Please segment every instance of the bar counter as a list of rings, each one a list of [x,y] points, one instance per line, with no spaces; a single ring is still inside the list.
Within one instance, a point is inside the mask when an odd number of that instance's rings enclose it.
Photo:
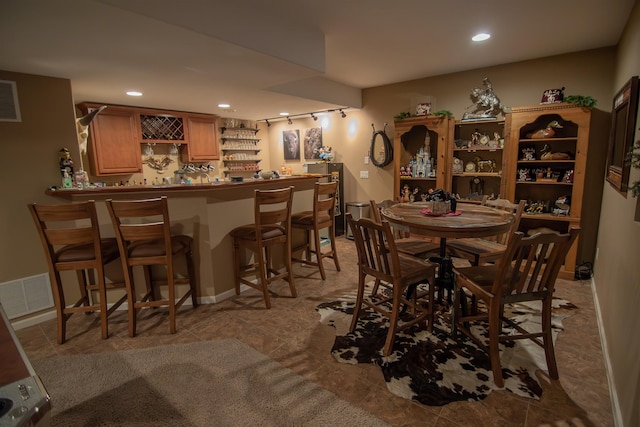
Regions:
[[[111,237],[115,235],[104,200],[109,199],[138,199],[167,196],[168,200],[173,233],[192,235],[195,241],[194,260],[199,267],[198,286],[198,298],[201,303],[215,303],[234,295],[233,253],[232,240],[228,234],[235,227],[254,222],[253,198],[255,189],[265,190],[294,186],[293,212],[312,209],[314,183],[325,175],[308,174],[310,175],[286,176],[271,180],[255,179],[248,179],[242,182],[220,182],[216,183],[105,187],[88,189],[64,189],[46,190],[47,195],[71,201],[95,200],[102,237]],[[144,281],[136,275],[136,287],[139,292],[144,288]],[[118,270],[113,272],[115,281],[122,270],[117,265]]]

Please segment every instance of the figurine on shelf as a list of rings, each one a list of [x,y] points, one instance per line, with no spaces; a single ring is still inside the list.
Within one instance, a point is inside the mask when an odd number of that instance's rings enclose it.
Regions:
[[[557,120],[553,120],[544,128],[527,134],[527,138],[532,139],[541,139],[550,138],[554,137],[556,133],[556,129],[562,129],[563,127]]]
[[[564,195],[560,197],[555,201],[555,204],[557,208],[553,210],[553,213],[557,215],[569,215],[570,209],[570,198],[568,195]]]
[[[496,167],[496,162],[493,160],[483,160],[478,156],[474,158],[474,162],[476,163],[477,171],[480,172],[494,172],[494,171]]]
[[[531,161],[535,160],[535,148],[529,147],[527,148],[523,148],[522,150],[523,156],[521,160],[527,161]]]
[[[551,148],[548,144],[544,144],[543,148],[541,150],[541,160],[567,160],[571,159],[571,155],[569,153],[561,152],[552,152]]]
[[[65,147],[59,150],[59,165],[62,178],[65,176],[65,172],[69,177],[73,177],[74,173],[74,164],[72,159],[70,153],[69,149]]]
[[[574,171],[575,170],[571,169],[566,171],[565,172],[562,181],[566,183],[573,183]]]
[[[400,201],[403,202],[410,202],[410,200],[411,192],[408,184],[405,184],[400,195]]]

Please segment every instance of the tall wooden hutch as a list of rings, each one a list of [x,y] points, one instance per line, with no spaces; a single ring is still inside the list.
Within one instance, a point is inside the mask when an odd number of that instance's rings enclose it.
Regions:
[[[520,227],[522,231],[543,227],[563,232],[574,226],[581,226],[581,234],[567,256],[559,277],[573,280],[576,265],[594,261],[604,179],[606,154],[610,125],[610,114],[596,109],[579,107],[565,103],[512,108],[511,128],[505,148],[508,159],[505,182],[506,196],[513,201],[524,199],[529,202],[528,207],[523,215]],[[540,131],[551,129],[552,136],[539,138]],[[555,127],[554,121],[562,127]]]

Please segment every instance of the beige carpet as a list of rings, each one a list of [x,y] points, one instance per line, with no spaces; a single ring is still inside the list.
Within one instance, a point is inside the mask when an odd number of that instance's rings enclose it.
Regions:
[[[147,349],[62,357],[34,360],[33,364],[52,398],[54,426],[300,426],[353,425],[381,426],[385,423],[298,375],[268,357],[237,340],[225,340],[173,345]]]

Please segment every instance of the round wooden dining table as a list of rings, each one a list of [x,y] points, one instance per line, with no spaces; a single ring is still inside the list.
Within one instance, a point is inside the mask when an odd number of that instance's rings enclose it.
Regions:
[[[387,207],[381,208],[381,216],[395,228],[415,234],[440,238],[440,257],[431,257],[431,261],[439,263],[438,276],[438,284],[446,289],[453,290],[453,281],[452,262],[446,251],[446,239],[451,238],[466,238],[494,236],[508,231],[514,219],[513,214],[503,210],[483,205],[468,203],[457,203],[456,211],[449,214],[439,215],[433,215],[429,213],[430,202],[414,202],[410,203],[400,203]]]

